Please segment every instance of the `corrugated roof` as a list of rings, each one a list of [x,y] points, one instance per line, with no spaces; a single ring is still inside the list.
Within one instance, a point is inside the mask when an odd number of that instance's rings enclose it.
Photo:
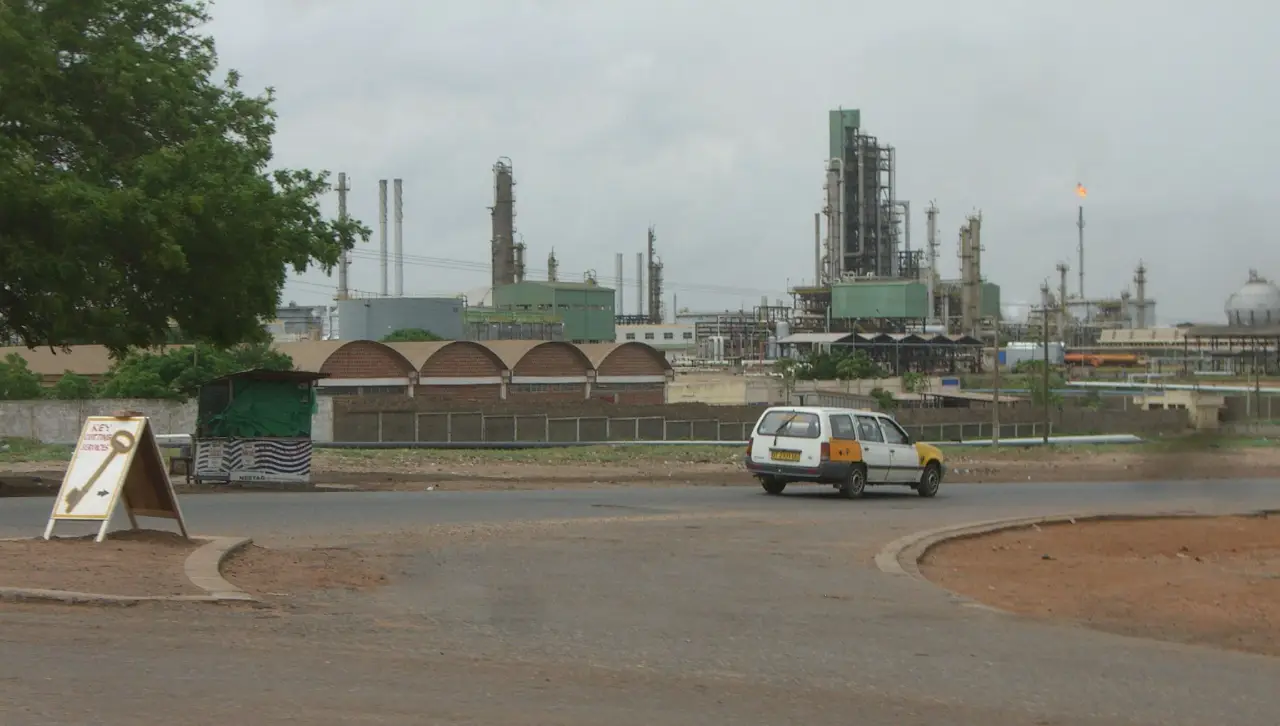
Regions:
[[[498,356],[508,370],[513,370],[520,360],[534,348],[552,341],[530,340],[493,340],[491,341],[475,341],[480,345],[486,348]]]
[[[829,344],[849,341],[853,339],[854,334],[850,333],[796,333],[776,341],[780,344]]]
[[[394,350],[406,359],[412,366],[415,371],[421,371],[423,367],[430,358],[445,347],[457,341],[423,341],[421,342],[395,342],[382,344]]]
[[[665,355],[661,351],[654,347],[638,341],[626,341],[619,343],[576,344],[576,347],[586,355],[593,369],[598,369],[611,354],[620,349],[629,346],[634,346],[649,350],[654,360],[660,360],[665,369],[670,370],[671,366]]]
[[[332,354],[351,341],[323,340],[317,341],[283,342],[273,344],[273,349],[289,355],[293,361],[295,370],[308,371],[319,371]]]
[[[1196,325],[1185,329],[1185,337],[1224,337],[1247,338],[1280,338],[1280,326],[1273,325],[1269,326],[1241,326],[1219,325]]]

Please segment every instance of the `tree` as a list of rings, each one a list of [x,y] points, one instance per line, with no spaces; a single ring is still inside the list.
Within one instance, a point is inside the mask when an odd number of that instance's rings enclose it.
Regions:
[[[0,339],[15,336],[28,346],[61,346],[82,339],[94,339],[117,352],[164,343],[172,322],[193,339],[229,346],[251,338],[276,309],[288,267],[300,272],[315,264],[328,271],[356,240],[367,240],[370,231],[357,221],[323,219],[317,198],[329,190],[326,173],[269,168],[275,124],[272,90],[255,96],[244,93],[233,70],[221,82],[213,78],[217,61],[212,39],[197,32],[209,19],[203,0],[80,0],[73,2],[6,0],[0,4],[0,266]]]
[[[876,402],[880,409],[885,412],[890,412],[896,409],[898,405],[897,401],[892,392],[880,387],[875,387],[868,393]]]
[[[789,403],[794,389],[797,378],[797,370],[800,364],[794,359],[788,358],[784,358],[776,361],[773,365],[774,372],[781,377],[783,385],[783,403]]]
[[[396,330],[383,337],[380,341],[385,343],[396,342],[427,342],[442,341],[444,339],[427,330],[419,328],[408,328]]]
[[[95,388],[90,378],[67,370],[63,375],[54,385],[50,393],[53,398],[63,400],[81,400],[93,398],[95,393]]]
[[[293,367],[292,358],[263,344],[248,344],[229,349],[221,349],[205,344],[198,344],[191,347],[174,349],[161,353],[138,351],[130,353],[112,367],[100,391],[102,398],[161,398],[183,400],[196,395],[203,384],[218,377],[250,369],[289,370]]]
[[[849,382],[853,380],[862,380],[878,378],[881,372],[878,366],[862,351],[857,351],[852,354],[840,357],[835,363],[835,378],[846,381],[846,393],[849,389]]]
[[[25,358],[16,353],[9,353],[0,364],[0,400],[27,400],[41,398],[43,393],[40,376],[31,370]]]
[[[1061,408],[1063,401],[1062,395],[1055,390],[1065,385],[1065,380],[1058,372],[1050,371],[1047,391],[1044,382],[1043,374],[1031,374],[1024,377],[1024,387],[1029,391],[1033,405],[1043,407],[1046,402],[1046,394],[1049,406]]]
[[[902,374],[902,383],[904,391],[912,393],[923,393],[927,391],[929,387],[929,378],[920,372],[909,371]]]

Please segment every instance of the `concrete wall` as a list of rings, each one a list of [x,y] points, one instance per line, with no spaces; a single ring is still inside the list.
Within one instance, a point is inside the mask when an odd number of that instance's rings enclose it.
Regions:
[[[338,302],[339,320],[339,335],[341,340],[379,340],[398,329],[425,329],[446,340],[464,339],[462,300],[455,298],[405,298],[390,297],[343,300]]]
[[[192,434],[195,430],[197,407],[196,401],[183,402],[137,399],[92,399],[84,401],[0,401],[0,438],[18,438],[35,439],[48,444],[73,444],[78,440],[85,418],[94,415],[107,415],[119,410],[136,410],[150,417],[157,434]],[[333,441],[333,398],[319,396],[312,422],[313,439],[317,441]]]
[[[134,410],[149,416],[158,434],[191,433],[195,427],[197,408],[196,402],[180,402],[137,399],[92,399],[83,401],[0,401],[0,437],[36,439],[44,443],[72,445],[78,440],[85,418],[94,415],[107,415],[119,410]]]

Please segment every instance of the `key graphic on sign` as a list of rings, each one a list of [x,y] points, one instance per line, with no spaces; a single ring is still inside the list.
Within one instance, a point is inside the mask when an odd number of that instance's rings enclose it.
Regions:
[[[132,432],[125,430],[119,430],[112,435],[110,441],[110,450],[107,456],[98,468],[81,487],[69,491],[66,497],[66,513],[71,513],[87,494],[115,458],[119,455],[126,454],[131,451],[135,443],[135,438]]]

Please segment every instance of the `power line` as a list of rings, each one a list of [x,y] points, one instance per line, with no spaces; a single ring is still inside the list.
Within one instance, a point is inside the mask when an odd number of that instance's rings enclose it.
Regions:
[[[664,289],[682,292],[699,292],[731,296],[754,296],[779,294],[779,290],[690,283],[672,283],[664,280]],[[490,269],[490,263],[406,254],[402,256],[406,264],[452,270],[487,273]],[[352,250],[351,255],[364,259],[381,260],[380,254],[371,250]],[[585,273],[574,274],[558,271],[558,277],[562,280],[585,278]],[[549,270],[537,268],[526,268],[526,274],[531,273],[535,276],[545,277]],[[636,288],[640,283],[634,279],[624,279],[624,287]]]

